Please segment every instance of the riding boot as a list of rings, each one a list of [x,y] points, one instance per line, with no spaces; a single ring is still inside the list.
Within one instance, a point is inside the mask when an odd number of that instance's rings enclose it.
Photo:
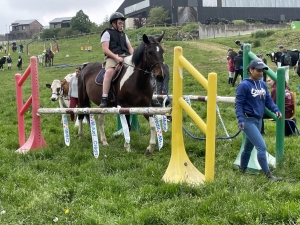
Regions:
[[[228,84],[231,84],[231,78],[228,78]]]
[[[101,108],[106,108],[108,104],[108,97],[102,97],[101,104],[98,106]]]

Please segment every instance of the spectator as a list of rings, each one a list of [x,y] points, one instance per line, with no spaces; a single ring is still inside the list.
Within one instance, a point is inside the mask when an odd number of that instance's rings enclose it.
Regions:
[[[10,56],[10,54],[8,54],[8,56],[6,60],[8,65],[8,70],[11,70],[12,60]]]
[[[228,80],[228,84],[232,85],[231,84],[233,83],[233,79],[235,70],[234,65],[234,60],[229,56],[227,56],[228,64],[228,76],[229,76]]]
[[[240,40],[236,40],[235,42],[239,47],[240,45],[241,50],[243,50],[244,42],[243,44]]]
[[[290,88],[285,84],[285,117],[286,119],[291,117],[293,115],[294,105],[296,103],[294,103],[291,95]],[[267,83],[271,88],[271,97],[274,103],[276,104],[276,82],[269,77],[267,77]],[[287,124],[290,122],[286,121],[285,122],[285,136],[293,135],[292,134],[290,127],[291,125],[292,130],[295,130],[295,127],[293,123]],[[261,133],[264,133],[264,126],[262,126]],[[265,115],[264,118],[269,118],[269,117]],[[297,122],[295,121],[297,120],[293,119],[295,123]]]
[[[181,41],[181,31],[182,30],[178,29],[177,36],[177,40],[180,41]]]
[[[43,66],[43,54],[39,53],[38,56],[38,58],[39,64]]]
[[[70,108],[76,108],[74,107],[78,106],[78,76],[79,76],[81,71],[81,67],[77,67],[79,68],[76,68],[76,75],[71,78],[69,86],[69,90],[68,94],[70,99]],[[70,114],[71,120],[72,121],[74,121],[74,113]]]
[[[240,75],[242,80],[243,78],[243,51],[241,50],[240,49],[237,56],[235,56],[234,60],[235,74],[234,78],[232,82],[232,87],[234,87],[236,80],[239,74]]]
[[[17,65],[18,69],[18,70],[22,70],[22,58],[19,54],[18,61]]]

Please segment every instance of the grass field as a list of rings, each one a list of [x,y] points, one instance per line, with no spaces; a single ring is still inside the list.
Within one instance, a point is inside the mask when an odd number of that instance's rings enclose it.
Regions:
[[[14,152],[19,148],[14,75],[19,72],[23,73],[29,64],[30,57],[36,55],[44,50],[44,42],[35,42],[29,45],[29,55],[21,54],[23,59],[23,71],[18,71],[16,67],[18,53],[11,53],[13,63],[12,70],[1,71],[0,128],[0,225],[54,224],[53,219],[58,224],[88,224],[123,225],[134,224],[155,225],[170,224],[174,225],[223,224],[300,224],[299,141],[297,136],[285,137],[284,164],[281,168],[271,168],[275,174],[283,177],[285,181],[278,183],[269,182],[263,175],[242,175],[233,168],[233,163],[240,149],[242,138],[242,134],[231,140],[216,140],[215,180],[202,185],[192,186],[185,184],[166,184],[162,179],[169,163],[171,152],[171,127],[164,135],[164,147],[148,158],[143,155],[149,141],[149,126],[142,117],[138,115],[141,131],[131,133],[131,142],[132,152],[126,153],[123,147],[124,137],[112,135],[117,129],[116,116],[111,115],[107,116],[105,126],[109,147],[100,146],[100,155],[98,159],[93,158],[91,136],[88,125],[84,125],[86,135],[80,140],[77,136],[77,129],[70,123],[71,143],[70,148],[64,145],[63,132],[60,115],[45,115],[41,117],[43,137],[47,143],[46,147],[32,151],[26,154],[18,154]],[[233,41],[238,38],[243,42],[255,43],[260,42],[260,46],[251,49],[255,53],[268,53],[276,49],[277,45],[282,44],[288,49],[299,48],[295,43],[299,43],[299,31],[277,31],[270,36],[258,39],[250,35],[237,37],[211,39],[188,42],[167,41],[162,44],[165,51],[165,61],[173,71],[173,50],[175,46],[182,46],[184,55],[203,76],[207,77],[208,73],[215,71],[218,75],[218,96],[235,96],[235,88],[228,85],[226,53],[229,47],[237,48]],[[58,103],[50,101],[51,91],[45,87],[45,83],[51,83],[53,79],[62,79],[69,73],[73,73],[77,65],[87,62],[102,61],[103,55],[99,41],[99,34],[73,39],[58,40],[60,51],[55,53],[54,62],[55,66],[45,67],[39,66],[40,101],[42,107],[52,108],[58,107]],[[205,141],[198,141],[184,134],[185,149],[191,161],[200,172],[204,173],[205,159]],[[220,112],[229,134],[233,135],[238,131],[233,104],[219,103]],[[206,92],[185,69],[183,73],[184,94],[199,95],[206,95]],[[265,140],[270,154],[275,155],[275,122],[265,121]],[[183,124],[194,136],[205,137],[197,126],[184,112]],[[192,102],[192,107],[205,121],[206,115],[206,103]],[[299,77],[290,70],[290,89],[298,93]],[[31,111],[26,112],[26,133],[28,138],[31,128]],[[218,137],[226,136],[219,119],[217,118],[216,133]],[[24,83],[23,94],[26,101],[31,91],[29,80]],[[92,46],[92,52],[80,50],[82,46]],[[268,65],[275,70],[275,64],[268,59]],[[171,75],[170,92],[174,89]],[[72,64],[73,66],[61,67],[62,64]],[[140,43],[132,42],[134,47]],[[300,110],[298,101],[296,110]]]

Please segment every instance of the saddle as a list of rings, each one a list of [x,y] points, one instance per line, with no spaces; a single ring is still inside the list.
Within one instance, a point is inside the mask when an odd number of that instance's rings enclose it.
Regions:
[[[95,79],[95,83],[98,85],[102,86],[103,85],[105,70],[105,66],[103,66],[101,70],[99,72]],[[111,83],[114,83],[119,76],[123,68],[124,64],[122,63],[118,63],[115,68],[114,74],[112,79]]]

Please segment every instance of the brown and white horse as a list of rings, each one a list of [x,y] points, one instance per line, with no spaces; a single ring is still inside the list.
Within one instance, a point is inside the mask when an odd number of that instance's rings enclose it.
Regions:
[[[142,43],[135,49],[133,55],[124,58],[124,66],[118,78],[112,83],[111,87],[114,91],[114,96],[110,93],[108,97],[109,102],[108,107],[115,107],[119,105],[122,107],[151,107],[151,103],[153,92],[153,88],[150,82],[151,74],[152,70],[157,80],[163,81],[164,72],[164,68],[163,64],[164,60],[163,55],[164,50],[162,48],[160,44],[164,34],[155,39],[144,34]],[[90,107],[90,100],[98,106],[100,104],[102,92],[102,86],[96,84],[95,79],[102,67],[101,63],[95,62],[97,63],[88,63],[82,70],[78,80],[79,107],[82,108]],[[150,142],[145,152],[146,155],[151,154],[154,150],[156,143],[156,136],[154,118],[146,115],[144,117],[149,121],[151,133]],[[104,129],[104,114],[99,114],[99,125],[100,139],[103,145],[108,145]],[[83,134],[81,121],[79,123],[79,129],[78,134],[81,135]],[[126,142],[124,145],[127,151],[130,151],[130,145]],[[79,122],[83,119],[84,115],[79,115]]]

